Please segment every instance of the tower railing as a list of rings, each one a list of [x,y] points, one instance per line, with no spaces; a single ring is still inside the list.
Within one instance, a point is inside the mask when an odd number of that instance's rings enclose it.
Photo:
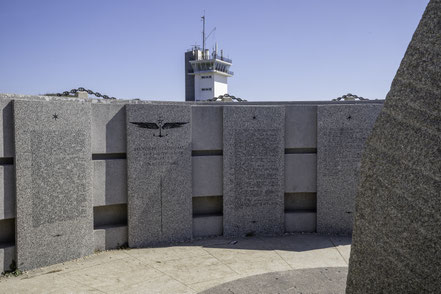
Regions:
[[[216,59],[224,61],[230,63],[232,63],[232,60],[223,56],[215,55],[214,54],[214,59]]]

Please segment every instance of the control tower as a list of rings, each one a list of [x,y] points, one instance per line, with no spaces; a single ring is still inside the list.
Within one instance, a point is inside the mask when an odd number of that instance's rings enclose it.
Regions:
[[[229,71],[229,69],[232,64],[232,60],[223,56],[223,49],[218,52],[217,43],[214,48],[214,51],[210,54],[209,49],[205,49],[205,42],[208,37],[205,36],[205,16],[203,16],[202,48],[196,45],[185,53],[185,77],[186,101],[198,101],[210,99],[221,95],[228,94],[228,77],[233,76],[233,72]]]

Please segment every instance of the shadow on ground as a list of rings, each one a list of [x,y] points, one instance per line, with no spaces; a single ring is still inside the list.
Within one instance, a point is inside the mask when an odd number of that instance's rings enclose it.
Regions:
[[[294,294],[307,293],[323,294],[338,293],[344,293],[346,284],[347,268],[343,267],[333,267],[329,268],[325,268],[303,269],[269,273],[247,277],[222,284],[206,290],[199,294],[222,294],[226,293],[249,294],[257,294],[290,293]]]
[[[288,234],[290,235],[263,237],[255,236],[251,237],[231,238],[219,237],[195,240],[192,242],[177,244],[179,246],[201,246],[205,248],[236,249],[249,250],[278,250],[299,252],[330,248],[340,246],[351,245],[352,240],[351,236],[334,236],[314,234]],[[314,242],[310,242],[313,238]],[[169,245],[164,247],[169,247]]]

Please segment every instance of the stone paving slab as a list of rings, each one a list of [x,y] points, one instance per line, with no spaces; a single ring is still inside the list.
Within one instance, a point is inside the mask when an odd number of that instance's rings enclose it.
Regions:
[[[324,284],[323,268],[340,268],[340,273],[332,273],[333,284],[331,289],[344,289],[346,278],[347,262],[349,255],[351,238],[323,236],[312,234],[299,234],[274,237],[227,238],[223,237],[199,240],[189,243],[183,243],[172,246],[152,248],[119,250],[102,252],[80,259],[27,272],[17,277],[0,277],[0,293],[158,293],[197,293],[204,291],[211,294],[212,288],[238,279],[238,285],[244,285],[242,278],[251,277],[251,282],[256,277],[272,283],[281,289],[286,283],[279,285],[274,281],[275,277],[286,280],[291,277],[296,281],[305,276],[318,285]],[[234,293],[254,293],[238,291]],[[257,293],[276,293],[274,292],[253,292]],[[284,293],[301,293],[299,292],[280,292]]]

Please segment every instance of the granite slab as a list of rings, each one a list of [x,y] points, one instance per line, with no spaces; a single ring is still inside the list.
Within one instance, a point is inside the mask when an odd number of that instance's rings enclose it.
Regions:
[[[16,207],[17,211],[16,226],[17,265],[19,269],[26,270],[41,267],[74,259],[93,253],[94,246],[93,233],[93,205],[91,187],[92,168],[91,161],[91,140],[90,136],[91,122],[91,108],[89,103],[60,101],[52,102],[16,100],[14,106],[16,182]]]
[[[127,127],[127,157],[128,179],[128,241],[130,247],[144,247],[165,242],[174,242],[192,239],[192,169],[191,146],[191,107],[183,105],[126,105]]]
[[[361,158],[365,142],[371,131],[376,119],[382,108],[382,104],[371,104],[367,105],[324,105],[318,106],[317,123],[318,134],[317,138],[317,232],[329,234],[344,234],[348,235],[352,233],[355,204],[355,199],[358,187]]]
[[[223,188],[224,212],[224,236],[235,236],[261,234],[280,234],[284,232],[284,185],[285,111],[284,107],[276,106],[225,106],[223,114],[223,144],[224,180]]]

